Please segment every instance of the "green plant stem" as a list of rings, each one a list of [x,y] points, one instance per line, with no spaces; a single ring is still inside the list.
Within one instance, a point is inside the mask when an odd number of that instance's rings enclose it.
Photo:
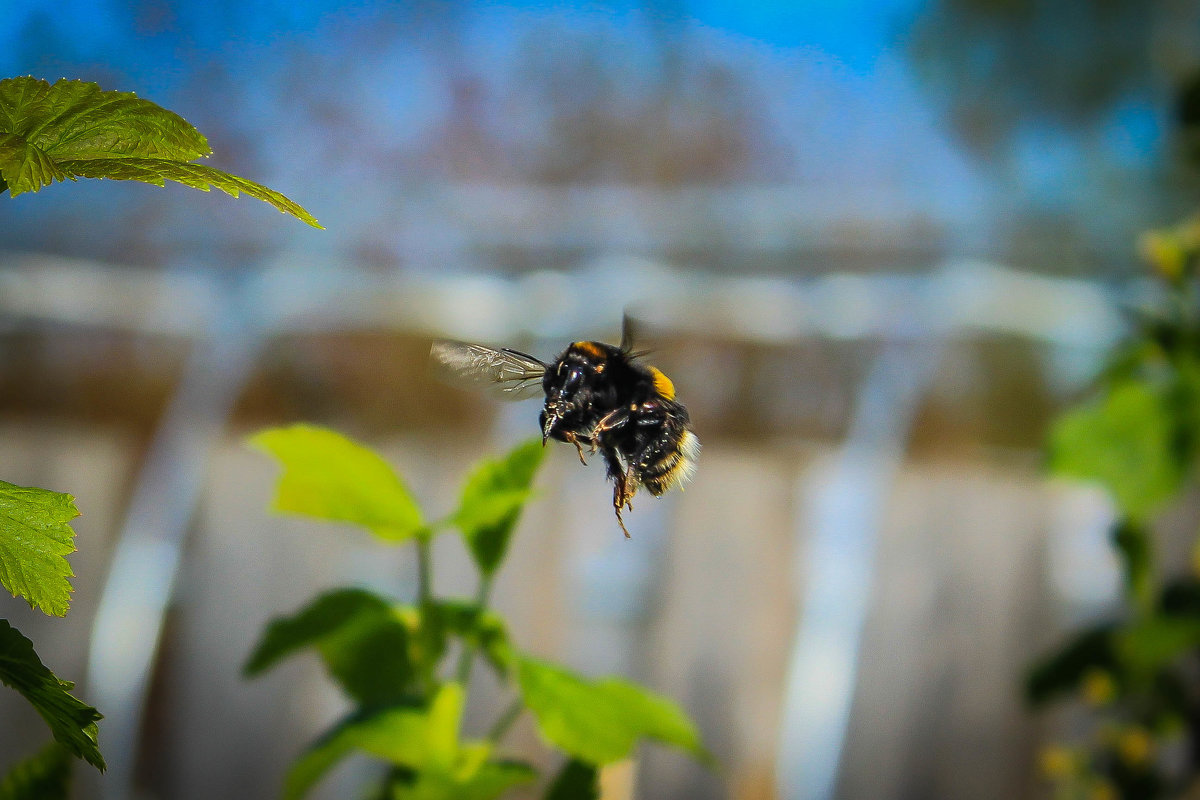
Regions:
[[[476,647],[471,643],[464,640],[457,664],[455,673],[457,682],[465,688],[469,683]],[[482,575],[475,599],[478,614],[482,614],[487,607],[490,597],[492,582],[492,575]]]
[[[525,708],[523,698],[519,695],[513,699],[490,729],[486,738],[493,743],[498,743],[519,717]]]
[[[432,573],[430,540],[421,535],[416,538],[417,560],[418,603],[423,627],[429,625],[430,614],[432,613]],[[425,663],[421,670],[421,675],[425,688],[426,693],[432,693],[437,683],[437,664]]]
[[[431,572],[431,549],[429,540],[422,537],[417,538],[418,598],[419,605],[424,609],[431,605],[432,599]]]

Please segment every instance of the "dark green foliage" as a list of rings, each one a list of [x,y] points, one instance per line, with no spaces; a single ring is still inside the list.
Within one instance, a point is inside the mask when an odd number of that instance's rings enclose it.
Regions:
[[[103,770],[106,766],[97,746],[97,721],[103,717],[95,709],[81,702],[69,693],[74,684],[59,679],[38,659],[31,642],[5,620],[0,619],[0,681],[24,695],[48,724],[56,740],[76,756]]]
[[[436,663],[445,652],[448,635],[452,635],[460,639],[463,644],[481,653],[499,677],[504,678],[508,675],[513,656],[506,625],[502,617],[479,604],[458,600],[445,600],[428,603],[423,610],[423,629],[427,631],[426,639],[430,644],[429,662]]]
[[[1188,576],[1167,586],[1163,591],[1159,606],[1159,612],[1165,616],[1173,616],[1191,617],[1200,619],[1200,581],[1194,577]]]
[[[695,727],[673,702],[615,677],[593,681],[520,652],[510,642],[504,621],[486,606],[491,579],[505,557],[544,452],[538,439],[522,444],[502,458],[481,462],[468,477],[457,509],[444,519],[458,529],[479,571],[480,591],[475,601],[437,598],[430,584],[430,540],[444,524],[427,526],[400,479],[377,454],[333,432],[306,426],[260,432],[251,442],[280,459],[285,469],[273,507],[322,519],[358,523],[389,544],[412,543],[418,550],[418,602],[402,604],[358,588],[329,591],[293,615],[272,621],[246,664],[246,675],[257,675],[291,655],[314,648],[357,707],[298,758],[284,779],[284,798],[300,799],[335,765],[353,752],[366,753],[391,765],[387,777],[369,796],[382,800],[491,800],[538,777],[533,769],[500,753],[500,740],[523,707],[532,711],[544,740],[574,758],[548,789],[553,800],[595,800],[599,768],[632,755],[638,741],[649,738],[708,760]],[[460,724],[467,697],[471,660],[482,655],[503,682],[515,684],[515,699],[483,739],[463,738]],[[457,650],[458,663],[451,680],[446,668],[448,657]]]
[[[1123,570],[1126,592],[1144,608],[1153,601],[1153,566],[1149,532],[1145,526],[1128,518],[1119,521],[1114,528],[1112,534],[1113,543],[1119,554]]]
[[[30,758],[14,766],[0,782],[0,800],[67,800],[71,773],[71,757],[67,750],[57,743],[52,743]]]
[[[1036,663],[1030,671],[1026,686],[1026,695],[1030,703],[1039,706],[1077,690],[1086,675],[1090,672],[1099,670],[1111,674],[1117,671],[1118,664],[1112,641],[1112,626],[1106,625],[1077,635],[1057,652]]]
[[[596,766],[575,759],[571,759],[566,762],[553,782],[547,789],[544,800],[599,800],[598,772]]]
[[[1196,271],[1200,249],[1200,224],[1192,221],[1173,230],[1149,234],[1142,244],[1159,280],[1158,305],[1140,310],[1131,339],[1116,350],[1091,402],[1063,416],[1051,434],[1051,466],[1061,474],[1099,483],[1112,498],[1119,516],[1111,535],[1124,575],[1125,608],[1113,621],[1083,632],[1033,666],[1027,682],[1027,696],[1036,706],[1075,695],[1093,708],[1095,723],[1091,736],[1073,750],[1055,750],[1043,762],[1063,797],[1095,793],[1124,800],[1149,800],[1181,796],[1200,776],[1200,691],[1193,680],[1200,663],[1200,562],[1190,564],[1190,573],[1162,585],[1153,550],[1153,522],[1157,513],[1174,503],[1196,475],[1200,451],[1200,283]],[[1189,753],[1185,759],[1161,756],[1171,750]]]
[[[315,647],[319,652],[330,674],[350,697],[366,706],[399,702],[410,694],[409,686],[416,672],[410,654],[412,634],[401,615],[389,602],[365,590],[345,589],[325,594],[293,616],[272,621],[244,669],[245,675],[252,676],[268,669],[284,658],[304,648]]]

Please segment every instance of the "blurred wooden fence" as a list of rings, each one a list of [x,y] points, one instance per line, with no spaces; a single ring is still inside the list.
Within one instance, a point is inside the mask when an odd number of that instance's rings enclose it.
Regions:
[[[695,718],[723,767],[714,774],[671,752],[647,746],[636,766],[636,796],[645,800],[772,799],[783,683],[802,588],[794,567],[807,547],[801,521],[808,481],[824,462],[829,446],[799,441],[705,441],[701,470],[686,491],[660,501],[644,498],[629,517],[634,538],[625,542],[615,526],[599,466],[583,469],[566,447],[552,453],[494,596],[522,647],[593,673],[620,672],[678,700]],[[907,462],[889,500],[838,796],[848,798],[1014,798],[1035,793],[1031,766],[1039,731],[1021,707],[1019,683],[1024,664],[1054,639],[1060,608],[1048,584],[1047,544],[1061,495],[1043,485],[1035,459],[1024,457],[960,458],[941,456]],[[358,532],[265,514],[276,467],[232,436],[215,452],[155,673],[138,774],[160,797],[176,800],[274,797],[287,762],[344,707],[312,658],[299,659],[252,683],[240,679],[239,668],[267,619],[294,609],[316,592],[344,583],[368,584],[403,596],[412,595],[415,571],[408,552],[384,548]],[[88,631],[139,450],[137,440],[116,430],[42,423],[0,429],[0,456],[6,479],[73,492],[80,507],[75,605],[66,620],[47,619],[20,608],[10,615],[61,677],[83,679]],[[410,435],[378,442],[430,510],[449,508],[469,462],[498,447],[465,437]],[[7,760],[38,745],[42,728],[11,692],[0,693],[0,751]],[[435,550],[440,591],[471,593],[469,563],[453,537],[445,536]],[[345,797],[372,768],[358,761],[331,777],[318,797]],[[481,668],[475,674],[484,702],[466,725],[481,731],[502,701]],[[532,724],[525,718],[513,732],[514,750],[537,754]],[[90,796],[96,778],[82,768],[83,796]]]

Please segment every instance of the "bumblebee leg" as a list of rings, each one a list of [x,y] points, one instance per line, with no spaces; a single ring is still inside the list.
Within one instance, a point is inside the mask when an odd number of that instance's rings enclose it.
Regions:
[[[622,518],[622,510],[631,495],[628,491],[629,485],[626,475],[626,470],[622,465],[616,451],[602,446],[601,451],[605,461],[608,477],[614,482],[613,504],[618,523],[626,538],[631,538]]]
[[[601,438],[611,431],[619,429],[628,423],[630,419],[630,409],[617,409],[608,413],[597,422],[593,428],[590,435],[591,452],[595,452],[599,448],[606,447]]]
[[[636,488],[638,484],[636,477],[634,475],[633,465],[631,464],[624,477],[623,483],[625,488],[624,501],[624,505],[631,511],[633,510],[632,499],[636,492]]]
[[[583,451],[577,434],[573,432],[569,432],[565,434],[565,440],[576,447],[579,459],[584,466],[588,466],[584,456]],[[591,451],[593,453],[595,452],[595,448],[593,444]]]
[[[615,512],[618,523],[626,539],[631,539],[631,536],[624,523],[622,517],[622,510],[620,504],[615,504]]]
[[[626,477],[622,474],[615,479],[613,502],[615,513],[618,523],[627,539],[632,538],[624,523],[622,516],[622,507],[629,501],[626,494],[627,488]]]

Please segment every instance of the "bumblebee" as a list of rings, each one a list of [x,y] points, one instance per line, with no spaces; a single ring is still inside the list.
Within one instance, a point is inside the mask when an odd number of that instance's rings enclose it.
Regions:
[[[491,385],[513,399],[534,394],[540,388],[545,400],[538,420],[544,443],[551,439],[575,445],[580,461],[586,465],[584,446],[593,454],[599,451],[605,463],[607,476],[614,484],[613,505],[618,523],[626,537],[630,538],[622,517],[622,509],[632,510],[632,499],[641,486],[657,497],[692,477],[700,447],[685,407],[677,400],[672,382],[657,368],[643,364],[632,349],[628,323],[619,347],[595,341],[574,341],[549,364],[517,350],[445,340],[434,342],[430,357],[453,376],[474,385]]]

